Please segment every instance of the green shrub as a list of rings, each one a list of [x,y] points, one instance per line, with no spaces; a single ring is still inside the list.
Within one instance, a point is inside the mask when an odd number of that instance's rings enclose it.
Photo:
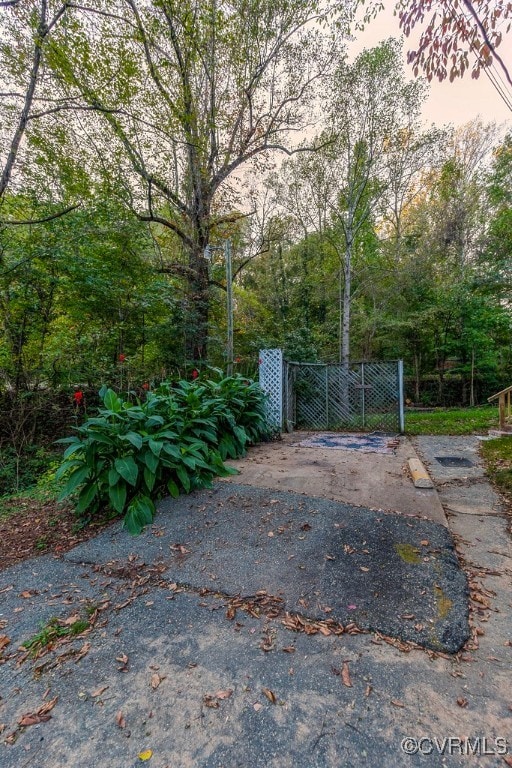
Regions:
[[[154,501],[169,492],[173,498],[197,488],[211,487],[213,477],[237,473],[224,465],[224,460],[244,455],[248,444],[255,442],[266,434],[265,397],[258,385],[237,375],[217,381],[181,381],[176,385],[162,384],[142,402],[131,403],[121,398],[111,389],[103,388],[100,394],[103,404],[98,410],[98,414],[77,428],[77,435],[58,441],[67,445],[57,478],[65,478],[66,482],[61,498],[77,492],[76,514],[88,521],[99,512],[109,509],[113,516],[124,514],[124,526],[134,535],[152,521],[155,510]]]
[[[0,496],[16,493],[32,487],[38,482],[39,477],[50,469],[55,457],[54,453],[43,448],[33,445],[25,445],[18,453],[13,446],[5,445],[0,449]]]

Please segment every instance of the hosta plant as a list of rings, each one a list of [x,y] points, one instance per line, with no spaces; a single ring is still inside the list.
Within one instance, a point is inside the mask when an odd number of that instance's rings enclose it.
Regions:
[[[174,497],[198,488],[210,487],[214,477],[236,473],[225,465],[223,460],[244,455],[247,444],[255,442],[266,434],[265,398],[259,386],[240,377],[230,377],[219,382],[209,381],[179,382],[176,386],[162,385],[154,392],[149,392],[145,401],[134,404],[118,396],[113,390],[105,388],[100,392],[102,403],[97,414],[76,429],[77,434],[59,441],[66,445],[63,460],[56,477],[66,479],[61,498],[76,494],[76,513],[86,522],[99,512],[111,511],[112,515],[124,515],[124,526],[134,535],[153,520],[155,501],[167,493]]]

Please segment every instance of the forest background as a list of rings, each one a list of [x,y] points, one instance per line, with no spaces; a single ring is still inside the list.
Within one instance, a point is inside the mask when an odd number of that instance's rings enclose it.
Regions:
[[[0,2],[0,171],[0,372],[2,477],[31,475],[47,463],[46,443],[80,420],[102,384],[142,396],[161,381],[195,377],[215,367],[256,376],[261,347],[282,347],[287,357],[296,361],[405,360],[407,400],[418,405],[475,405],[512,382],[512,133],[484,117],[461,127],[425,125],[419,116],[427,93],[426,76],[457,77],[471,65],[448,27],[443,32],[446,50],[441,56],[431,35],[430,57],[418,58],[416,79],[406,78],[400,42],[390,39],[350,60],[346,51],[353,7],[307,0],[245,1],[93,0],[86,5],[50,0]],[[227,345],[225,241],[233,256],[234,353]],[[472,73],[477,75],[491,53],[482,40]],[[498,44],[500,15],[487,25]]]

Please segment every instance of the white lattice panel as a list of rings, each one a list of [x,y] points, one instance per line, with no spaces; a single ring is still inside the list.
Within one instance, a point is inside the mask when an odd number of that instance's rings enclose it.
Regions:
[[[260,351],[259,360],[259,383],[264,392],[268,395],[267,406],[268,421],[271,426],[281,429],[282,425],[283,401],[283,357],[282,350],[278,349],[266,349]]]

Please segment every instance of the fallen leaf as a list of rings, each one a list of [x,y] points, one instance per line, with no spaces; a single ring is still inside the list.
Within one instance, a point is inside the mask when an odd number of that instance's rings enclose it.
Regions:
[[[506,765],[512,767],[512,755],[507,755],[509,756],[503,756],[503,759]]]
[[[307,522],[300,526],[300,530],[303,531],[308,531],[312,530],[312,526]]]
[[[79,614],[75,614],[60,622],[62,625],[66,626],[70,626],[74,624],[81,619]]]
[[[341,672],[341,676],[343,684],[347,687],[352,687],[352,685],[349,668],[348,663],[349,662],[345,661],[344,660]]]
[[[253,704],[253,706],[254,710],[258,712],[259,711],[263,708],[263,705],[261,703],[257,702]]]
[[[0,635],[0,651],[2,651],[10,642],[10,638],[6,635]]]
[[[286,653],[295,653],[296,649],[294,646],[289,646],[281,648],[283,649],[281,650]]]
[[[262,692],[272,704],[276,704],[277,700],[274,693],[270,689],[263,687]]]
[[[232,695],[233,691],[232,689],[225,689],[227,690],[222,690],[218,691],[215,695],[217,699],[224,700],[228,698]]]
[[[462,697],[458,697],[460,698],[457,698],[457,704],[462,708],[466,708],[468,705],[468,700]]]
[[[78,652],[75,657],[75,664],[79,661],[87,654],[91,647],[91,643],[90,642],[86,642]]]
[[[118,671],[123,671],[121,672],[127,671],[127,667],[128,665],[129,659],[127,655],[123,653],[120,656],[116,657],[116,661],[118,661],[121,665],[122,666],[118,667]]]
[[[360,569],[363,572],[369,572],[370,569],[367,567],[361,566]]]
[[[26,727],[44,722],[46,722],[51,719],[50,711],[54,708],[58,700],[58,697],[55,698],[47,702],[35,712],[31,713],[27,713],[23,715],[17,723],[21,726]]]
[[[203,702],[206,707],[213,708],[219,708],[219,704],[218,700],[214,697],[210,695],[205,695],[203,698]]]
[[[226,612],[226,618],[229,620],[233,620],[236,616],[236,608],[232,606],[229,606]]]
[[[403,708],[405,707],[404,703],[398,700],[391,700],[391,704],[396,707]]]
[[[372,691],[373,689],[373,688],[369,683],[366,687],[365,692],[365,697],[368,697]]]
[[[421,540],[420,543],[421,546],[428,546],[430,542],[428,541],[430,540],[423,539],[425,540]]]
[[[92,698],[95,698],[100,696],[109,688],[108,684],[107,686],[103,686],[97,689],[90,694]]]
[[[38,710],[38,714],[41,715],[45,715],[51,711],[55,706],[58,700],[58,695],[51,700],[47,702]]]
[[[151,758],[153,753],[152,750],[148,749],[143,751],[138,754],[138,758],[142,761],[146,761],[150,759]]]
[[[179,544],[172,544],[171,546],[170,544],[170,549],[178,552],[183,555],[191,553],[189,552],[191,551],[184,546],[185,545]]]
[[[36,713],[27,713],[21,717],[21,719],[17,722],[21,726],[26,727],[48,721],[52,717],[49,715],[45,715],[41,716]]]
[[[166,679],[158,674],[156,672],[151,675],[151,679],[150,684],[152,689],[155,690],[158,688],[163,679]]]
[[[119,728],[123,729],[126,727],[126,723],[125,718],[121,710],[119,710],[116,715],[116,722]]]
[[[269,531],[267,535],[269,537],[274,537],[274,533],[273,531]]]

